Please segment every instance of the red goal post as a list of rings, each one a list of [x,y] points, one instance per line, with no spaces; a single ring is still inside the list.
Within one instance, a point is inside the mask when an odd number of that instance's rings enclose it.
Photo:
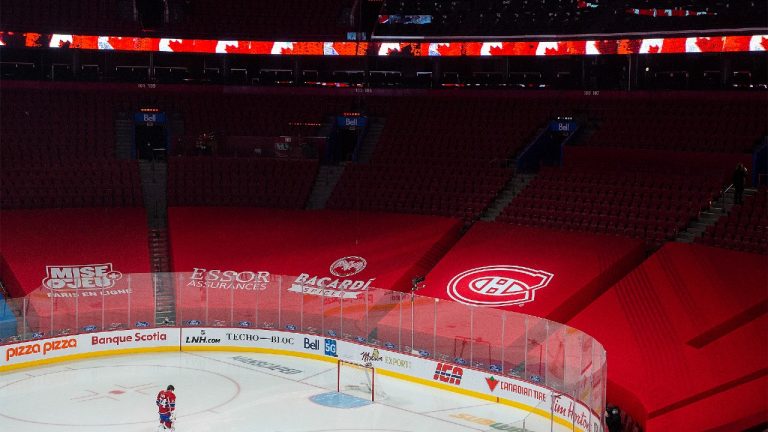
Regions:
[[[337,392],[352,391],[359,393],[368,395],[371,401],[375,401],[376,397],[376,384],[375,369],[369,362],[368,364],[339,359],[337,363]]]

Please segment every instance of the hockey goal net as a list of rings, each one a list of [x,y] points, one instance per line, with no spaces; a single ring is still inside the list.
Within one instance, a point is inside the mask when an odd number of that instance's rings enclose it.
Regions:
[[[337,387],[338,392],[351,395],[356,397],[369,399],[373,401],[386,398],[386,394],[381,391],[377,386],[376,377],[376,372],[372,365],[342,360],[338,360]]]

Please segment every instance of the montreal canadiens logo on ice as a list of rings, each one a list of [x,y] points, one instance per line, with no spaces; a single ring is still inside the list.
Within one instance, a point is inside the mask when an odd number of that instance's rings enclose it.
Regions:
[[[450,280],[447,287],[447,293],[454,300],[468,305],[491,306],[499,306],[520,305],[534,301],[535,291],[545,287],[551,282],[554,275],[548,272],[524,267],[507,265],[497,265],[473,268],[457,275]]]
[[[44,286],[50,289],[83,289],[110,288],[114,287],[116,281],[122,278],[122,273],[113,269],[112,263],[106,263],[102,264],[96,264],[69,266],[46,266],[46,276],[42,282]]]

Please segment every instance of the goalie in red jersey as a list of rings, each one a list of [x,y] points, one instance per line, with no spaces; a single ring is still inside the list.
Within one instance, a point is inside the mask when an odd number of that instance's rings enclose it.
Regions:
[[[159,430],[174,430],[175,413],[175,405],[176,397],[174,393],[175,389],[173,385],[169,385],[166,390],[162,390],[158,393],[156,403],[158,407],[161,429],[158,427]]]

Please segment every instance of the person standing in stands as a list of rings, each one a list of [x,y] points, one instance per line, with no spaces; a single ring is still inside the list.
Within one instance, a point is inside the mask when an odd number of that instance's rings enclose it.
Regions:
[[[609,432],[621,432],[622,428],[623,428],[620,411],[619,411],[618,407],[612,406],[609,405],[606,410],[605,419],[606,424]]]
[[[747,170],[745,166],[741,163],[739,163],[736,168],[733,174],[733,183],[735,191],[735,204],[743,204],[743,193],[747,177]]]

